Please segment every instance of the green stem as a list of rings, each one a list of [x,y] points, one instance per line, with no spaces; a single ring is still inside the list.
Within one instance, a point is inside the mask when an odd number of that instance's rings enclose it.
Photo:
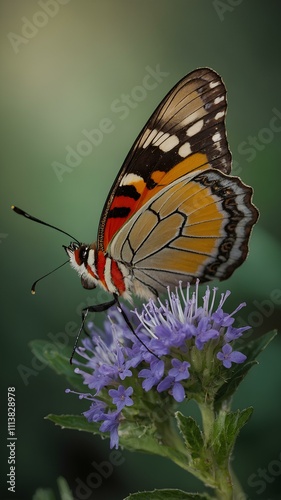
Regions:
[[[229,469],[229,459],[223,463],[218,464],[216,458],[215,449],[214,451],[212,437],[214,434],[214,428],[216,417],[212,400],[198,402],[202,418],[203,433],[205,445],[206,455],[209,461],[210,484],[215,488],[216,497],[221,500],[233,500],[233,485]]]
[[[190,416],[189,431],[185,431],[184,424],[181,429],[186,440],[185,445],[175,430],[172,419],[157,422],[157,435],[161,435],[161,444],[159,444],[159,450],[163,456],[167,456],[181,467],[202,481],[207,486],[213,489],[216,500],[242,500],[246,498],[238,481],[230,469],[230,464],[231,446],[228,445],[227,434],[230,410],[229,407],[224,406],[218,413],[214,412],[213,397],[197,400],[201,414],[202,422],[201,439],[200,436],[200,430],[194,421]],[[182,414],[180,421],[187,425]],[[197,447],[193,445],[197,442],[201,443]]]
[[[205,402],[198,403],[201,414],[202,420],[203,430],[205,441],[205,443],[208,443],[212,434],[215,420],[215,416],[214,412],[213,405],[214,404],[210,403],[209,404],[204,401]]]
[[[236,475],[230,466],[231,475],[233,484],[233,500],[246,500],[247,498],[246,494],[245,494],[239,481]]]

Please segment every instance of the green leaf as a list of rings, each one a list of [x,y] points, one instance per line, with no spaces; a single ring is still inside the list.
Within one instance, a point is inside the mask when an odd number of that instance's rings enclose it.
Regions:
[[[253,411],[252,406],[242,411],[238,410],[236,412],[228,413],[221,411],[215,421],[212,439],[213,441],[213,447],[218,465],[228,462],[230,454],[234,446],[237,437],[240,431],[249,419]]]
[[[134,493],[125,498],[124,500],[210,500],[213,498],[207,494],[191,493],[185,492],[181,490],[175,489],[162,489],[164,490],[143,491],[145,492]]]
[[[249,362],[254,361],[259,354],[266,348],[275,337],[277,335],[277,331],[273,329],[273,331],[267,333],[261,336],[260,337],[249,342],[249,341],[241,344],[241,349],[243,349],[243,353],[247,356],[247,362]]]
[[[59,495],[60,500],[74,500],[74,498],[70,489],[66,481],[63,477],[59,477],[57,480],[59,492],[60,496]],[[41,488],[36,490],[35,494],[33,495],[32,500],[56,500],[54,493],[51,489],[41,489]]]
[[[42,362],[46,364],[58,374],[60,375],[64,375],[73,388],[82,392],[85,392],[85,387],[83,383],[82,377],[74,372],[75,367],[70,364],[70,354],[68,355],[63,354],[63,352],[57,349],[55,345],[50,342],[46,342],[42,340],[35,340],[30,343],[31,349],[34,355]]]
[[[163,456],[167,456],[166,447],[161,444],[154,425],[143,425],[136,422],[125,421],[121,422],[119,430],[120,442],[127,450],[132,451],[144,452]]]
[[[58,487],[59,491],[61,500],[74,500],[74,498],[66,480],[62,477],[60,477],[57,479]]]
[[[163,445],[160,438],[154,428],[125,421],[120,423],[119,436],[120,445],[130,451],[137,451],[149,453],[169,458],[181,466],[186,463],[186,456],[177,449],[172,449],[171,447]],[[64,428],[89,432],[95,435],[100,435],[102,438],[109,437],[109,432],[105,433],[98,430],[102,422],[96,422],[89,423],[84,416],[76,415],[59,415],[49,414],[45,418]]]
[[[236,345],[235,348],[237,348],[247,356],[247,361],[242,365],[236,365],[232,370],[231,377],[221,386],[216,395],[215,402],[215,410],[219,411],[223,402],[231,397],[234,393],[250,369],[257,364],[256,358],[269,344],[273,340],[277,333],[276,331],[272,331],[262,336],[257,339],[251,341],[239,342],[239,346]]]
[[[189,416],[185,416],[180,412],[176,412],[175,416],[177,421],[178,427],[182,435],[188,452],[191,456],[194,459],[198,458],[202,456],[202,451],[204,444],[202,433],[199,427],[196,422],[193,418]]]
[[[169,448],[162,445],[156,437],[150,427],[142,426],[125,421],[120,424],[119,433],[120,437],[119,441],[122,446],[130,451],[140,451],[160,455],[165,457],[170,456]],[[99,435],[103,438],[110,436],[109,432],[105,433],[98,430],[102,422],[93,422],[89,423],[83,415],[60,415],[48,414],[45,418],[60,426],[64,429],[64,428],[88,432],[94,435]]]
[[[50,489],[44,489],[40,488],[38,489],[37,489],[32,497],[32,500],[56,500],[55,496],[52,490]]]
[[[123,447],[130,451],[135,451],[148,453],[170,458],[172,460],[176,463],[181,464],[186,462],[186,456],[184,448],[179,438],[178,434],[174,433],[172,429],[168,426],[169,437],[171,438],[167,444],[165,437],[165,431],[159,430],[152,422],[148,425],[142,424],[138,422],[131,422],[125,420],[120,423],[119,433],[120,443]],[[170,444],[173,443],[174,447]]]
[[[185,469],[209,486],[214,488],[215,484],[212,470],[210,473],[210,458],[208,450],[205,445],[203,434],[195,420],[189,416],[185,416],[179,412],[176,412],[175,417],[177,421],[178,427],[183,437],[187,453],[188,454],[184,464],[180,464],[181,466],[185,465]]]
[[[246,362],[242,365],[237,365],[234,369],[230,378],[221,386],[216,395],[214,403],[214,408],[217,413],[225,401],[230,399],[235,392],[239,385],[252,367],[259,363],[256,361],[251,362]]]
[[[93,434],[99,434],[104,436],[104,433],[102,433],[98,430],[101,424],[100,422],[96,423],[95,422],[89,423],[85,417],[81,415],[60,415],[49,414],[45,418],[52,421],[57,425],[59,425],[63,428],[73,429],[81,431],[91,432]]]

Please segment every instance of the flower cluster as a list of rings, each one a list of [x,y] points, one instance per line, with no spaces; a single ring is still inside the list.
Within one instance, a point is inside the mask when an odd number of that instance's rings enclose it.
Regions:
[[[159,299],[155,302],[151,300],[143,308],[142,313],[127,314],[134,325],[135,336],[119,312],[115,311],[105,323],[103,333],[89,324],[91,336],[83,340],[83,347],[76,349],[81,358],[75,371],[82,376],[85,384],[91,392],[79,394],[80,398],[85,398],[91,401],[91,408],[84,413],[89,422],[101,422],[100,432],[110,432],[110,447],[118,447],[120,428],[120,422],[131,419],[152,418],[150,413],[151,403],[156,406],[165,400],[166,406],[168,396],[170,405],[181,402],[187,397],[196,397],[196,392],[203,392],[215,382],[214,387],[218,388],[227,378],[226,369],[230,369],[233,363],[243,363],[246,359],[245,355],[233,349],[232,345],[249,327],[236,328],[233,326],[235,313],[246,304],[241,304],[230,314],[223,311],[223,306],[230,292],[228,291],[222,294],[218,305],[215,309],[216,288],[212,294],[208,286],[203,297],[203,304],[198,303],[198,281],[192,294],[188,283],[185,293],[180,282],[178,289],[173,293],[168,290],[168,298],[164,303]]]

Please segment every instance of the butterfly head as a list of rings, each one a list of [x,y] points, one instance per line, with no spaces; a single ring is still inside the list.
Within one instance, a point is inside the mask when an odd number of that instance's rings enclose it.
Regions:
[[[69,257],[70,264],[78,273],[81,277],[81,282],[83,287],[87,289],[91,289],[95,288],[98,282],[98,277],[96,271],[95,261],[96,259],[96,245],[94,244],[90,245],[86,244],[79,244],[76,242],[71,242],[68,246],[64,246],[64,248]]]

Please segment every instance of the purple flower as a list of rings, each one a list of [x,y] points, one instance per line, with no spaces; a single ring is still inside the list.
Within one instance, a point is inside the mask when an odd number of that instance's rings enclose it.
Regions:
[[[133,401],[130,397],[133,393],[133,388],[129,386],[126,390],[124,386],[120,385],[117,390],[113,389],[109,390],[108,393],[111,397],[113,402],[117,407],[117,411],[121,412],[124,407],[127,406],[131,406],[133,405]]]
[[[178,403],[182,402],[185,398],[185,391],[183,386],[179,383],[175,383],[172,388],[171,393],[173,397]]]
[[[242,363],[246,360],[246,356],[242,353],[238,351],[233,351],[233,350],[230,344],[226,344],[222,347],[222,351],[218,352],[217,354],[217,358],[221,361],[222,361],[224,367],[229,369],[232,365],[232,363],[238,363],[238,364]]]
[[[105,375],[100,371],[100,367],[97,367],[95,371],[91,374],[77,367],[74,372],[80,375],[84,378],[84,384],[88,386],[90,390],[91,389],[96,389],[97,393],[101,391],[103,387],[104,387],[111,383],[113,381],[112,380],[109,376]],[[79,353],[82,350],[78,350]]]
[[[224,312],[221,308],[219,308],[212,314],[212,318],[216,324],[220,327],[223,326],[223,327],[227,327],[233,324],[234,320],[234,318],[230,315],[229,314]]]
[[[111,318],[105,322],[104,333],[90,325],[91,337],[83,340],[83,347],[76,350],[81,360],[74,360],[77,366],[75,372],[80,375],[90,392],[78,393],[79,397],[91,401],[90,409],[84,412],[84,416],[91,422],[101,422],[100,432],[110,432],[110,447],[118,447],[120,422],[127,420],[144,427],[154,420],[157,408],[164,404],[163,412],[168,414],[176,403],[180,403],[187,397],[193,397],[194,393],[201,391],[201,396],[214,380],[214,387],[219,386],[218,379],[226,380],[225,368],[231,368],[232,364],[245,362],[246,356],[232,348],[231,343],[240,337],[249,327],[235,328],[233,315],[246,304],[241,304],[231,313],[224,311],[225,303],[230,294],[229,290],[221,295],[218,306],[215,307],[217,288],[212,291],[207,287],[201,303],[199,299],[199,282],[197,282],[193,293],[189,283],[184,291],[181,284],[173,293],[168,289],[168,298],[163,303],[159,298],[144,305],[141,313],[125,311],[132,323],[137,336],[133,333],[117,310],[111,314]],[[222,363],[214,363],[217,358]]]
[[[186,361],[181,362],[180,360],[174,358],[171,362],[173,368],[169,370],[168,375],[159,383],[156,390],[160,393],[169,389],[169,391],[177,402],[182,402],[185,397],[185,393],[183,385],[178,382],[189,378],[190,375],[188,369],[190,367],[190,363]]]
[[[113,379],[118,379],[118,375],[121,380],[123,380],[127,377],[128,377],[132,376],[132,372],[126,366],[123,350],[124,349],[117,345],[116,349],[117,353],[116,360],[115,364],[109,364],[107,365],[105,364],[100,367],[100,373],[104,375],[105,376],[109,376],[115,378]]]
[[[197,326],[192,325],[192,332],[195,338],[195,344],[198,349],[201,350],[203,349],[205,343],[212,339],[215,339],[219,337],[219,332],[215,329],[211,327],[210,318],[208,317],[202,317],[199,321]]]
[[[111,449],[115,447],[117,450],[119,442],[118,429],[120,421],[120,413],[119,411],[115,411],[115,412],[104,414],[104,421],[100,427],[100,431],[105,432],[110,432],[110,447]]]
[[[107,407],[106,403],[97,399],[93,399],[93,403],[91,404],[90,409],[84,412],[83,414],[89,422],[94,421],[92,422],[97,422],[103,419],[103,416],[105,411]]]
[[[246,306],[246,303],[242,303],[230,314],[224,312],[221,307],[224,303],[226,299],[230,294],[232,292],[228,291],[224,294],[222,294],[221,300],[219,306],[216,311],[212,314],[212,318],[217,325],[217,326],[222,327],[227,327],[231,326],[234,322],[235,321],[233,317],[233,315],[237,313],[240,309]]]
[[[142,384],[142,386],[145,391],[149,391],[153,386],[158,384],[158,383],[161,379],[163,377],[165,365],[164,366],[164,361],[155,359],[151,362],[150,369],[144,369],[139,372],[139,378],[143,378],[145,379]]]
[[[178,382],[185,379],[188,379],[190,375],[188,369],[191,366],[189,362],[185,361],[181,362],[181,361],[175,358],[171,361],[173,368],[169,370],[169,375],[174,378],[175,382]]]
[[[229,327],[228,327],[224,337],[225,342],[230,342],[237,339],[242,336],[243,333],[251,328],[252,327],[248,326],[237,328],[231,326]]]

